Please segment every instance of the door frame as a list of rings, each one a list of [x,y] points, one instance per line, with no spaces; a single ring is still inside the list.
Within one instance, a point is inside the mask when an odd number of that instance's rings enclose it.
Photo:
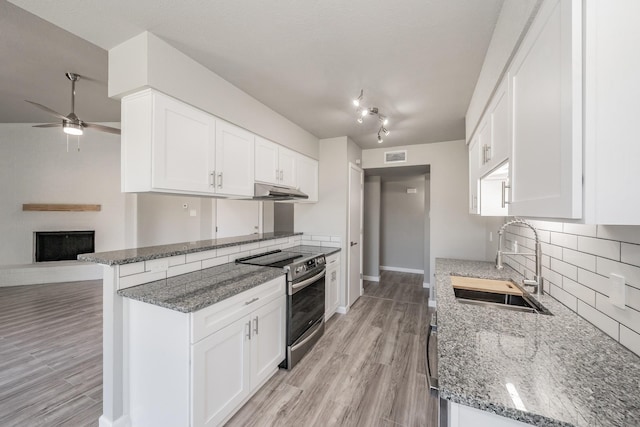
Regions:
[[[364,170],[352,162],[349,162],[348,167],[347,216],[347,237],[346,241],[347,255],[346,253],[347,260],[346,281],[345,304],[347,311],[350,307],[350,303],[349,293],[351,288],[350,280],[352,264],[350,252],[351,218],[352,213],[351,210],[351,171],[352,169],[360,173],[360,189],[359,193],[360,201],[360,210],[359,214],[360,220],[360,229],[359,233],[360,241],[359,250],[360,254],[359,271],[359,296],[362,296],[363,292],[363,209],[363,201],[364,193],[363,189],[364,181]]]

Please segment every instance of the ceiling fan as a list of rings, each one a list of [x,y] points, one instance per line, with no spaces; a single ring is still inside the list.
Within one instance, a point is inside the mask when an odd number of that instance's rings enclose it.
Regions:
[[[33,126],[42,128],[62,126],[63,130],[66,134],[79,136],[83,134],[83,128],[89,128],[118,135],[122,132],[120,129],[93,123],[84,122],[78,118],[74,111],[75,109],[75,83],[79,80],[81,76],[77,74],[68,72],[64,74],[70,80],[72,85],[71,108],[71,113],[65,116],[41,104],[26,100],[25,101],[37,107],[62,120],[62,123],[52,123],[37,125]]]

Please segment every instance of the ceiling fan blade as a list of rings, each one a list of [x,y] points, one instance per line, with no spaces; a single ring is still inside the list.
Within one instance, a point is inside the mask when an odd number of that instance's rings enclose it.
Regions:
[[[59,127],[63,125],[59,123],[48,123],[50,124],[46,124],[34,125],[33,127],[45,128],[54,127]]]
[[[120,135],[121,133],[121,129],[116,128],[102,125],[98,124],[90,123],[83,122],[83,127],[90,128],[101,131],[114,134]]]
[[[67,117],[41,104],[26,100],[25,101],[61,119],[67,121],[68,119]]]

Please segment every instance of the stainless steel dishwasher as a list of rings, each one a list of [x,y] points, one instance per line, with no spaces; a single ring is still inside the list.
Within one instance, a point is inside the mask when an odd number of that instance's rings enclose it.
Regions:
[[[448,411],[449,409],[448,400],[439,396],[439,385],[437,372],[438,370],[438,364],[437,355],[438,351],[437,334],[437,310],[432,316],[428,328],[426,340],[426,375],[429,392],[433,395],[438,398],[438,427],[448,427]],[[435,347],[435,360],[431,360],[430,353],[430,345],[433,340]]]

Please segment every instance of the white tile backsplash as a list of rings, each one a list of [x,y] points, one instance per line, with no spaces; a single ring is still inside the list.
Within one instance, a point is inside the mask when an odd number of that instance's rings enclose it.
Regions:
[[[594,238],[583,236],[578,236],[578,251],[616,260],[620,260],[620,242],[609,240]]]
[[[596,257],[593,255],[564,248],[563,251],[563,261],[590,271],[596,271]]]
[[[636,265],[640,265],[640,245],[623,243],[621,245],[621,261],[624,263]]]
[[[620,342],[636,354],[640,354],[640,334],[636,333],[630,329],[625,327],[624,325],[620,325]]]
[[[556,232],[552,232],[550,236],[550,243],[567,248],[572,249],[577,249],[577,236],[573,235]]]
[[[640,356],[640,226],[617,226],[591,225],[534,220],[528,220],[538,231],[541,242],[542,253],[543,275],[546,292],[631,350]],[[610,285],[609,276],[612,272],[624,276],[627,284],[626,291],[626,306],[623,310],[609,302]],[[520,226],[509,226],[505,235],[506,248],[510,250],[512,242],[518,240],[519,252],[527,252],[533,249],[533,244],[528,233]],[[521,273],[531,278],[535,267],[532,262],[521,256],[505,256],[505,262]]]

